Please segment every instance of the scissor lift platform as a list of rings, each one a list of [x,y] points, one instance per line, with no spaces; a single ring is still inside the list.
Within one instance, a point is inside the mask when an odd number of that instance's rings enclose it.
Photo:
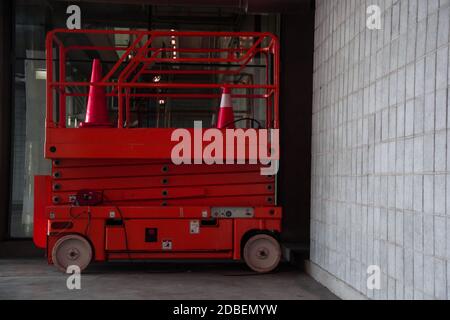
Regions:
[[[34,240],[36,245],[46,249],[48,261],[65,271],[69,265],[76,265],[83,269],[91,262],[130,259],[243,259],[256,272],[272,271],[280,262],[281,251],[278,239],[281,229],[281,208],[276,205],[276,176],[261,175],[262,164],[187,164],[175,165],[171,160],[171,153],[176,143],[170,138],[177,128],[131,127],[133,107],[137,99],[220,99],[220,88],[225,87],[232,91],[234,99],[261,100],[264,106],[265,125],[256,130],[278,129],[278,40],[269,33],[165,32],[90,30],[54,30],[47,35],[47,110],[45,156],[52,161],[52,175],[35,177],[35,197]],[[109,104],[116,113],[111,127],[92,127],[80,128],[67,126],[66,102],[68,97],[87,97],[89,86],[105,88]],[[117,53],[118,59],[99,82],[93,83],[66,80],[67,56],[77,50],[82,52],[109,50]],[[185,83],[147,81],[145,75],[160,74],[166,76],[212,74],[219,80],[244,74],[256,56],[264,60],[266,72],[263,83]],[[220,41],[224,39],[252,39],[250,47],[182,49],[151,46],[162,38],[181,39],[192,37]],[[120,34],[130,36],[130,46],[66,45],[73,36],[84,35],[110,37]],[[182,67],[191,64],[204,66],[202,68]],[[241,147],[248,148],[249,142],[241,140]],[[178,52],[176,59],[166,53]],[[169,64],[163,70],[160,64]],[[186,128],[193,134],[193,128]]]

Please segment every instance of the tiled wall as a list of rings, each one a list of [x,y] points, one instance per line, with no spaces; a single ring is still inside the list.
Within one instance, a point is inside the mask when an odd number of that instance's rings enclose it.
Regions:
[[[450,299],[450,151],[446,148],[450,137],[449,87],[450,79],[449,27],[450,13],[448,0],[317,0],[315,37],[312,159],[311,261],[370,298],[377,299]],[[368,30],[366,8],[372,4],[381,7],[382,30]],[[379,265],[382,272],[380,290],[368,290],[366,283],[368,265]]]

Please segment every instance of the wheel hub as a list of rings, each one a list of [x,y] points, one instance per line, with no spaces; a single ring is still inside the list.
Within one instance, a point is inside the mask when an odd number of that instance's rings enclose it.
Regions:
[[[79,250],[76,248],[70,248],[68,251],[68,253],[67,258],[71,260],[77,260],[79,258],[80,254]]]
[[[248,266],[254,271],[264,273],[269,272],[276,268],[281,258],[281,249],[279,244],[277,240],[271,236],[266,234],[259,234],[250,238],[245,245],[243,255],[243,257]]]
[[[264,248],[259,248],[257,251],[257,257],[260,259],[267,259],[269,255],[269,252],[267,248],[263,247]]]

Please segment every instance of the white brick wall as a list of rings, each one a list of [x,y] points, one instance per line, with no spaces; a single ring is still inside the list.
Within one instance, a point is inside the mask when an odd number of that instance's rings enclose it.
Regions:
[[[450,0],[317,0],[315,35],[312,164],[311,260],[372,299],[450,299],[450,150],[447,146],[450,140],[450,113],[448,109],[450,97],[450,57],[449,42]],[[374,3],[382,8],[382,30],[370,30],[366,28],[366,7]],[[371,291],[366,288],[367,266],[380,265],[382,290]]]

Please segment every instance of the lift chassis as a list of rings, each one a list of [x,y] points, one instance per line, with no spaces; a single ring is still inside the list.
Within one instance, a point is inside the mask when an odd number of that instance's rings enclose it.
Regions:
[[[234,99],[249,101],[259,100],[264,109],[264,129],[278,129],[279,52],[277,39],[269,33],[165,32],[90,30],[54,30],[47,35],[47,96],[45,157],[53,162],[51,175],[35,177],[34,239],[36,246],[45,248],[48,261],[64,271],[72,264],[84,269],[93,261],[168,259],[215,259],[244,260],[250,268],[257,272],[269,272],[276,268],[281,258],[280,240],[282,209],[276,205],[276,175],[261,175],[262,164],[174,164],[171,160],[171,153],[175,144],[171,137],[175,128],[159,126],[152,127],[130,126],[131,122],[137,118],[138,102],[147,99],[220,99],[220,88],[225,87],[231,91]],[[112,127],[69,127],[66,101],[71,97],[87,97],[89,86],[105,87],[108,103],[116,113]],[[66,76],[67,61],[73,51],[116,52],[118,59],[98,83],[69,81]],[[125,46],[66,45],[67,40],[74,36],[88,36],[110,37],[118,34],[128,36],[131,42]],[[184,38],[213,39],[252,39],[247,47],[238,44],[220,49],[209,47],[183,49],[182,44]],[[264,61],[263,83],[226,81],[244,74],[256,58]],[[192,83],[174,82],[181,75],[215,75],[216,83]],[[179,40],[177,48],[158,46],[159,39]],[[166,82],[149,80],[156,75],[171,79]]]

